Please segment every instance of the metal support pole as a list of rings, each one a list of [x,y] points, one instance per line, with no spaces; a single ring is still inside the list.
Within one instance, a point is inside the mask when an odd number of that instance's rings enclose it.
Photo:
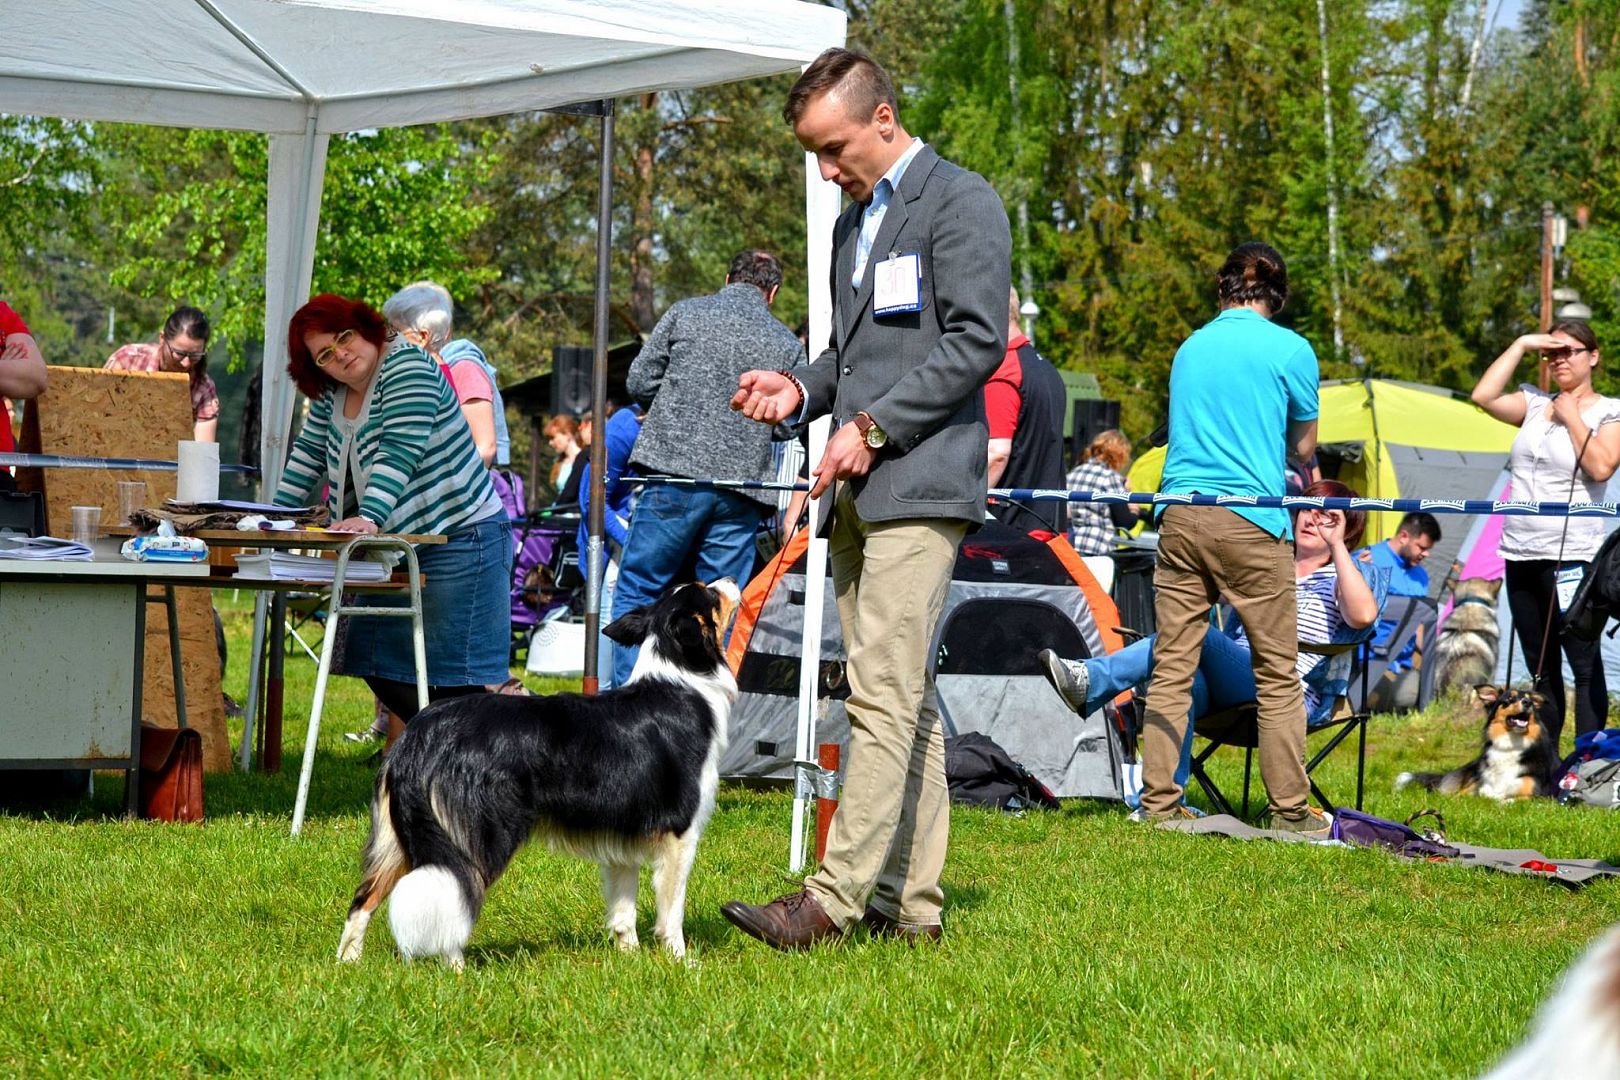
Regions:
[[[598,640],[601,621],[600,600],[603,578],[603,542],[605,517],[606,421],[611,241],[612,235],[612,172],[614,152],[614,116],[613,101],[602,101],[597,229],[597,264],[593,339],[594,353],[592,379],[592,440],[590,448],[591,481],[588,497],[587,589],[585,615],[584,694],[597,693]]]
[[[1552,202],[1544,202],[1542,208],[1542,234],[1540,284],[1539,328],[1542,333],[1548,333],[1553,321],[1552,300],[1554,265],[1554,210]],[[1544,392],[1549,389],[1549,373],[1548,364],[1543,354],[1539,363],[1539,387]]]

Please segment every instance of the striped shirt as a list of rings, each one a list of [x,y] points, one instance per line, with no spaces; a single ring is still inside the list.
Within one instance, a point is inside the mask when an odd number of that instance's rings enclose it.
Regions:
[[[1330,563],[1307,576],[1296,580],[1297,640],[1303,643],[1323,645],[1331,644],[1343,621],[1339,611],[1336,589],[1337,569]],[[1304,689],[1305,716],[1315,718],[1322,703],[1322,695],[1311,677],[1319,667],[1328,663],[1331,657],[1301,650],[1297,655],[1295,667]],[[1249,647],[1247,636],[1240,626],[1234,639],[1245,648]]]
[[[356,417],[347,421],[342,414],[349,389],[340,384],[313,401],[303,429],[294,444],[273,502],[282,505],[306,505],[329,483],[328,505],[335,520],[360,515],[376,523],[383,533],[452,534],[504,511],[475,446],[453,388],[426,354],[401,338],[390,338]]]

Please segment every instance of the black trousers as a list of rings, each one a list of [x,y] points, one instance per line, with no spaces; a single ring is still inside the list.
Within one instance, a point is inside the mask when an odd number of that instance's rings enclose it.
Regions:
[[[1561,633],[1562,615],[1556,608],[1556,569],[1578,566],[1590,573],[1590,563],[1566,560],[1561,563],[1550,560],[1507,561],[1505,577],[1508,600],[1517,638],[1531,674],[1535,676],[1551,611],[1553,641],[1547,644],[1542,673],[1536,684],[1554,703],[1554,737],[1562,733],[1566,709],[1566,693],[1559,653],[1560,645],[1574,675],[1577,735],[1605,728],[1608,708],[1607,688],[1599,641],[1585,641]]]

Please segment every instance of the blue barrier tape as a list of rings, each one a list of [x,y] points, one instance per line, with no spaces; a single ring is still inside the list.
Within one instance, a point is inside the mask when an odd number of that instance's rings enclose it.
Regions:
[[[1018,488],[989,490],[989,496],[1025,502],[1080,502],[1170,506],[1181,505],[1253,508],[1318,509],[1518,516],[1581,517],[1620,517],[1620,504],[1484,500],[1388,499],[1360,497],[1254,496],[1159,493],[1120,493]],[[637,483],[707,489],[801,491],[809,489],[806,483],[710,480],[653,476],[628,479]]]
[[[0,467],[97,469],[101,470],[178,471],[178,463],[174,461],[147,459],[74,456],[2,452],[0,456]],[[257,475],[259,470],[254,466],[223,464],[219,466],[220,473],[241,473]]]

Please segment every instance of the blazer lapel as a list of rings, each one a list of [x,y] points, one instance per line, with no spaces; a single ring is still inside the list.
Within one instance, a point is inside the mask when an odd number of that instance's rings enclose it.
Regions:
[[[855,293],[851,316],[843,327],[845,340],[860,322],[867,306],[872,300],[875,264],[887,258],[895,240],[909,218],[908,204],[921,196],[928,177],[939,160],[937,153],[926,144],[908,166],[884,214],[883,222],[873,243],[859,289]],[[849,244],[849,263],[840,280],[846,289],[854,268],[854,253],[861,218],[857,215]]]

